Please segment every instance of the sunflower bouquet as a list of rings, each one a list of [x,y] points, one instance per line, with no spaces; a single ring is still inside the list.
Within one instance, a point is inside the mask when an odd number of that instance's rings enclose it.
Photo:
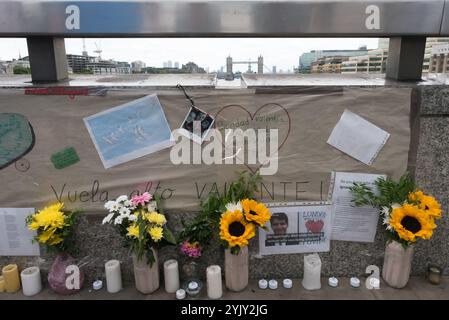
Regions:
[[[233,253],[237,254],[241,248],[247,245],[249,240],[255,236],[257,227],[262,227],[270,218],[269,210],[262,204],[250,199],[252,199],[262,178],[258,173],[254,174],[244,171],[239,174],[239,179],[228,184],[222,196],[217,192],[211,192],[206,199],[202,201],[200,214],[193,219],[190,223],[183,222],[184,229],[179,236],[183,243],[194,244],[203,250],[212,240],[220,241],[226,248],[230,248]]]
[[[64,210],[64,203],[56,203],[46,207],[31,215],[26,218],[26,223],[29,230],[36,231],[37,235],[33,240],[46,246],[50,250],[55,250],[61,252],[70,251],[73,244],[72,234],[73,236],[73,229],[79,211],[73,211]]]
[[[116,200],[106,202],[105,207],[109,212],[107,216],[103,219],[103,224],[112,224],[124,238],[127,244],[136,255],[139,260],[145,255],[147,258],[147,264],[152,265],[155,260],[152,248],[160,247],[164,244],[176,244],[176,241],[172,233],[166,225],[167,221],[165,216],[162,212],[158,200],[153,198],[151,194],[146,192],[141,195],[136,195],[129,199],[126,195],[119,196]]]
[[[375,185],[378,189],[379,193],[376,193],[364,184],[359,184],[355,183],[350,189],[354,197],[353,201],[357,206],[368,205],[379,208],[383,224],[388,232],[390,237],[404,246],[408,246],[414,243],[419,239],[429,240],[432,236],[435,228],[437,227],[436,220],[440,219],[442,215],[440,205],[434,197],[425,194],[420,190],[418,190],[408,174],[404,174],[397,183],[389,178],[380,178],[376,180]]]

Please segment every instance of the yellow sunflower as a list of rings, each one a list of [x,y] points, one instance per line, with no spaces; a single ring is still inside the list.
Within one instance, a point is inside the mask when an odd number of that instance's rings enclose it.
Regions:
[[[241,201],[241,203],[246,220],[255,222],[256,223],[260,226],[264,226],[266,222],[270,220],[271,216],[270,212],[266,206],[262,203],[259,203],[253,200],[246,199]]]
[[[413,193],[410,193],[408,197],[410,201],[415,202],[419,202],[418,207],[423,210],[425,210],[427,214],[428,214],[434,218],[438,219],[441,218],[441,210],[440,205],[436,199],[434,197],[425,195],[422,191],[417,191]]]
[[[230,247],[240,246],[241,248],[248,245],[248,241],[255,236],[255,225],[244,220],[244,217],[242,212],[238,210],[233,211],[226,211],[222,216],[220,222],[220,238],[228,242],[229,246]]]
[[[408,204],[404,204],[402,207],[396,208],[392,211],[389,223],[398,234],[401,239],[411,242],[415,242],[418,237],[426,240],[430,239],[436,226],[432,218],[423,210],[416,206]]]

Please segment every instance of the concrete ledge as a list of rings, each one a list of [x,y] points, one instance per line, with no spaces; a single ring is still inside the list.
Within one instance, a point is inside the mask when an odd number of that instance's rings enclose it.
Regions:
[[[349,278],[339,278],[339,287],[333,289],[327,285],[327,278],[322,278],[322,289],[314,291],[308,291],[303,288],[301,284],[301,279],[293,279],[293,289],[280,288],[276,290],[262,290],[258,288],[256,280],[251,280],[248,288],[241,292],[236,293],[228,291],[224,288],[224,294],[222,300],[388,300],[392,299],[397,300],[407,299],[416,300],[445,300],[449,299],[449,277],[444,277],[440,285],[433,285],[429,283],[422,277],[412,277],[406,287],[402,289],[396,289],[388,287],[383,281],[379,290],[370,290],[365,288],[364,283],[364,279],[361,279],[362,285],[360,288],[352,288],[349,284]],[[115,300],[175,300],[175,295],[166,293],[162,287],[154,293],[149,295],[144,295],[140,293],[132,286],[127,286],[121,292],[114,294],[109,294],[105,288],[98,291],[94,291],[90,288],[83,289],[80,293],[69,296],[58,295],[46,287],[39,295],[31,297],[26,297],[20,292],[12,294],[0,293],[0,300]],[[207,300],[207,292],[204,287],[200,294],[195,300]],[[192,300],[192,298],[188,298],[185,300]]]

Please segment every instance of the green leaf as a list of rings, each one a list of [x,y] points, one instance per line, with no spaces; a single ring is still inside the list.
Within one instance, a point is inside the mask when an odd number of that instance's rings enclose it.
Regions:
[[[164,233],[163,231],[164,237],[164,239],[171,244],[176,245],[177,241],[176,242],[176,238],[172,232],[166,227],[164,227]]]

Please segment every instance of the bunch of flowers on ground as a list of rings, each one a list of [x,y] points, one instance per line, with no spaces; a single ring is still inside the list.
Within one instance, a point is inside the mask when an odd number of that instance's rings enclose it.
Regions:
[[[417,190],[409,175],[406,174],[400,178],[399,182],[395,182],[390,179],[380,178],[374,183],[378,189],[378,194],[365,185],[355,183],[351,190],[354,197],[353,202],[357,205],[370,205],[379,208],[383,224],[391,238],[407,246],[415,242],[419,239],[429,240],[432,236],[435,228],[437,227],[436,220],[440,219],[442,215],[440,205],[434,197],[424,194],[421,190]]]
[[[201,255],[202,250],[200,245],[198,241],[193,242],[191,243],[188,241],[184,241],[181,245],[181,249],[180,247],[181,252],[191,258],[199,258]]]
[[[188,223],[183,222],[184,228],[180,236],[182,243],[181,248],[186,243],[191,244],[195,243],[201,250],[213,240],[221,241],[225,248],[231,248],[232,253],[237,254],[241,248],[247,245],[249,240],[255,236],[257,227],[264,227],[265,223],[270,219],[270,211],[261,203],[251,200],[258,189],[257,187],[261,180],[259,173],[253,174],[245,171],[239,174],[238,180],[229,183],[223,194],[216,192],[209,193],[208,197],[201,202],[201,213]]]
[[[130,199],[125,195],[120,196],[114,201],[109,201],[105,204],[105,208],[109,211],[108,215],[103,219],[103,224],[108,223],[114,225],[125,239],[127,244],[140,260],[144,254],[147,258],[147,262],[151,265],[155,260],[151,248],[160,247],[164,242],[172,244],[177,243],[173,235],[166,225],[167,221],[165,215],[161,213],[160,207],[157,200],[150,194],[146,192],[141,195],[134,196]]]
[[[58,251],[67,251],[71,248],[73,239],[72,238],[73,228],[79,211],[73,211],[64,210],[64,203],[55,203],[55,204],[48,206],[34,214],[31,215],[26,218],[26,222],[29,229],[33,231],[37,231],[37,235],[33,240],[45,245],[46,245],[48,249],[55,249]]]

